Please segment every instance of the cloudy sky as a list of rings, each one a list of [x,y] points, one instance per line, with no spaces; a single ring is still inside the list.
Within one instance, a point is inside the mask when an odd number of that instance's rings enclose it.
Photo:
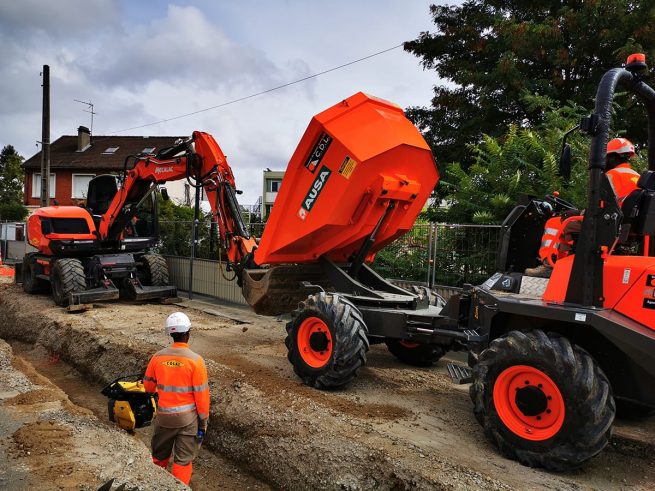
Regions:
[[[62,135],[76,134],[78,125],[90,125],[90,116],[75,99],[92,101],[95,106],[94,135],[120,134],[145,135],[189,135],[194,129],[212,133],[227,155],[239,188],[243,189],[242,204],[253,204],[261,192],[261,171],[266,168],[284,169],[312,115],[361,90],[406,106],[429,104],[436,74],[422,70],[417,59],[400,48],[346,68],[265,95],[186,118],[127,131],[122,130],[227,102],[343,64],[415,38],[422,31],[431,30],[428,0],[334,0],[330,2],[307,0],[192,0],[151,1],[107,0],[11,0],[0,2],[0,145],[12,144],[26,159],[38,151],[35,142],[41,139],[41,65],[51,65],[51,141]]]

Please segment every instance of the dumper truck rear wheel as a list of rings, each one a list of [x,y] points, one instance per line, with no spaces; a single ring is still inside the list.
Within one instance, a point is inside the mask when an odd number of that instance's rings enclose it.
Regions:
[[[406,364],[419,367],[428,367],[436,362],[446,353],[446,349],[438,345],[426,344],[422,344],[404,340],[390,339],[386,339],[385,342],[389,351],[399,360]]]
[[[54,300],[57,305],[66,307],[69,303],[69,294],[86,290],[86,281],[84,269],[82,263],[79,259],[71,258],[64,258],[58,259],[53,263],[51,270],[50,277],[52,289],[52,295]]]
[[[366,328],[360,312],[350,301],[338,294],[319,293],[308,297],[292,315],[292,320],[287,325],[287,335],[285,342],[288,352],[288,358],[293,366],[295,373],[308,385],[320,389],[341,388],[354,379],[359,368],[366,364],[366,353],[369,347]]]
[[[616,409],[609,381],[589,354],[563,337],[536,330],[529,332],[513,331],[495,340],[480,355],[474,369],[474,382],[470,388],[470,395],[474,405],[474,414],[482,426],[488,439],[497,445],[504,455],[531,467],[540,467],[560,471],[574,469],[600,452],[609,442]]]
[[[29,254],[24,257],[22,268],[22,285],[24,292],[31,294],[40,293],[47,290],[47,282],[37,277],[37,268],[36,259],[33,254]]]
[[[143,284],[149,286],[167,286],[169,283],[169,274],[167,262],[164,257],[158,254],[146,254],[142,256],[142,260],[145,276]]]

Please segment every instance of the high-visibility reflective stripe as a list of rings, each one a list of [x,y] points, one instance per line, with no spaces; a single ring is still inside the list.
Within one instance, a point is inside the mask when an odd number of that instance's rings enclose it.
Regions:
[[[184,412],[196,409],[196,407],[195,403],[185,405],[172,407],[158,407],[158,412],[167,414]]]
[[[199,413],[198,415],[199,419],[204,420],[208,418],[206,417],[208,417],[206,413]]]
[[[170,347],[160,350],[155,356],[171,356],[185,358],[195,361],[197,361],[201,356],[193,352],[189,348],[176,347]]]
[[[542,248],[551,246],[554,240],[548,239],[541,243],[541,246]],[[555,249],[559,249],[560,245],[559,243],[555,243],[555,245],[553,246]]]
[[[559,233],[559,229],[550,228],[546,228],[545,230],[544,228],[544,235],[558,235]]]
[[[611,172],[623,173],[628,174],[633,174],[639,176],[640,176],[640,174],[632,169],[631,168],[623,167],[617,167],[613,169],[612,168]]]
[[[159,384],[157,385],[157,389],[164,392],[184,393],[189,392],[201,392],[209,387],[206,382],[205,384],[198,386],[170,386]]]
[[[147,381],[156,382],[156,379],[153,378],[148,376],[144,376],[144,381]]]

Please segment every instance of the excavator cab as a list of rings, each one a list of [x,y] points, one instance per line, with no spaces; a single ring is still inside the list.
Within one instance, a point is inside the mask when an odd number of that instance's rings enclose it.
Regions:
[[[103,216],[107,211],[118,190],[117,180],[115,175],[100,175],[95,177],[89,182],[87,196],[87,207],[93,218],[97,226]]]

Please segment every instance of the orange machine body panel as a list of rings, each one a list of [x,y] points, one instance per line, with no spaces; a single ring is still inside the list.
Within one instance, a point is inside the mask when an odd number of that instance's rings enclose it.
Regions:
[[[366,260],[372,261],[377,251],[410,229],[439,179],[439,175],[429,147],[415,126],[406,118],[402,109],[396,105],[360,92],[319,114],[313,118],[291,159],[255,255],[256,264],[303,263],[316,261],[318,257],[325,254],[336,262],[348,262],[360,249],[365,239],[373,230],[389,206],[393,207],[382,222]]]
[[[27,237],[30,244],[44,254],[51,255],[50,240],[93,240],[97,239],[96,233],[96,227],[90,214],[86,209],[76,206],[50,206],[36,209],[32,215],[28,218]],[[88,233],[74,233],[58,232],[56,226],[49,234],[44,234],[42,228],[42,219],[54,219],[83,220],[86,224],[88,229]]]
[[[605,298],[604,307],[618,312],[635,321],[655,330],[655,257],[637,256],[609,256],[605,261],[603,273]],[[554,302],[564,302],[564,300],[573,262],[573,255],[557,261],[543,297],[543,301]]]

